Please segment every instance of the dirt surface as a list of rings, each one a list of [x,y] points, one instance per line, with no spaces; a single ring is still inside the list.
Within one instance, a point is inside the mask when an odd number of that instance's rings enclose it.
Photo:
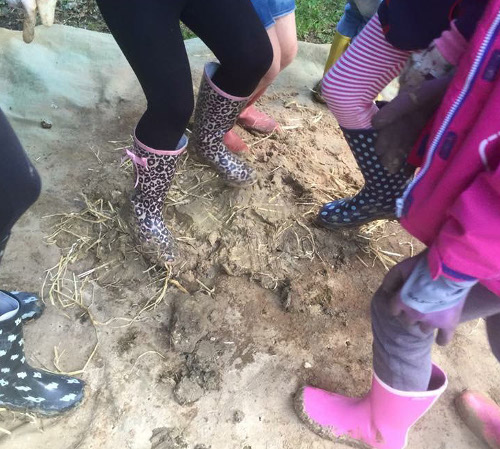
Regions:
[[[0,436],[0,446],[11,449],[128,448],[133,449],[220,448],[237,449],[345,447],[319,439],[301,426],[292,409],[292,394],[305,382],[352,395],[361,395],[367,390],[371,375],[369,300],[390,264],[420,248],[396,223],[379,223],[359,230],[332,232],[314,226],[314,218],[321,203],[356,191],[362,181],[336,123],[325,108],[310,101],[310,88],[320,75],[328,47],[301,43],[298,58],[258,105],[283,123],[283,133],[266,138],[238,130],[252,148],[246,159],[258,169],[260,182],[245,191],[225,187],[210,169],[194,161],[187,154],[183,159],[164,214],[178,240],[181,256],[173,268],[150,267],[133,247],[120,213],[133,185],[131,166],[120,160],[145,103],[137,82],[109,35],[59,26],[38,30],[36,43],[25,46],[16,32],[0,30],[0,56],[5,63],[0,70],[0,101],[45,181],[42,197],[17,226],[2,266],[0,281],[3,288],[41,290],[48,309],[40,320],[26,326],[26,349],[30,364],[80,375],[88,383],[86,402],[78,409],[62,418],[47,420],[0,411],[0,426],[13,434]],[[483,447],[462,424],[452,406],[454,394],[466,387],[481,389],[500,401],[498,367],[486,344],[481,322],[462,326],[453,345],[436,351],[436,359],[450,374],[450,388],[438,405],[415,427],[410,440],[410,448],[466,449]],[[213,57],[198,40],[187,41],[196,87],[203,64]],[[52,123],[51,129],[42,128],[42,120]]]

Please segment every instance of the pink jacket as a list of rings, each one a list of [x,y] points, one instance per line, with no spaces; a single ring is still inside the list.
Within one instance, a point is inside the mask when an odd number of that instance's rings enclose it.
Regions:
[[[425,154],[421,170],[398,203],[398,210],[402,224],[410,233],[429,246],[429,262],[432,274],[435,278],[441,275],[457,280],[464,279],[477,279],[495,293],[500,295],[500,0],[490,0],[488,7],[465,54],[461,59],[456,75],[436,116],[428,135],[422,139]]]

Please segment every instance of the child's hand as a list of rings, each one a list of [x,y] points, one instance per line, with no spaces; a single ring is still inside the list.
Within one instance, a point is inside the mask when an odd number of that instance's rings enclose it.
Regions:
[[[478,281],[455,281],[442,276],[436,279],[432,278],[427,262],[427,252],[423,252],[416,257],[402,263],[401,268],[395,267],[394,271],[399,272],[399,278],[390,273],[393,287],[399,287],[397,291],[393,288],[391,294],[391,309],[392,315],[398,317],[403,324],[408,327],[418,326],[421,332],[428,335],[438,328],[438,333],[436,341],[439,345],[447,345],[451,340],[455,330],[459,323],[465,301],[470,290]],[[398,279],[396,284],[393,279]]]
[[[455,329],[459,324],[466,297],[464,296],[459,303],[450,308],[437,312],[433,312],[424,314],[406,305],[402,300],[400,295],[395,295],[392,300],[391,305],[391,312],[393,316],[398,317],[405,326],[418,326],[423,334],[431,334],[438,328],[438,333],[436,339],[438,345],[444,346],[450,343],[454,335]]]
[[[50,26],[54,23],[55,9],[57,0],[7,0],[9,5],[12,7],[23,8],[25,15],[23,26],[23,40],[27,43],[33,42],[34,36],[34,29],[36,25],[37,8],[41,18],[42,24],[46,26]]]
[[[454,69],[458,64],[469,43],[458,29],[455,22],[452,22],[449,29],[445,30],[439,38],[435,39],[427,49],[423,51],[413,53],[410,57],[400,76],[400,85],[402,90],[411,89],[419,86],[426,80],[440,78],[454,72]]]
[[[396,98],[382,108],[372,119],[372,126],[378,133],[375,149],[386,169],[391,173],[396,173],[402,168],[426,124],[440,104],[445,94],[452,77],[448,76],[442,78],[423,82],[419,87],[400,92]]]
[[[404,91],[418,87],[425,81],[443,77],[449,74],[455,67],[447,61],[441,53],[437,46],[432,45],[424,51],[412,53],[403,70],[399,78],[400,86],[400,90]]]

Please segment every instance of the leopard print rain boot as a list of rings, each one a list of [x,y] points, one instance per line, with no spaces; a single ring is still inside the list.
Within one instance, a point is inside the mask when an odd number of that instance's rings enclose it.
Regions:
[[[187,147],[188,139],[183,135],[175,151],[162,151],[149,148],[134,137],[134,144],[132,150],[127,150],[127,154],[134,164],[136,177],[135,192],[131,199],[131,207],[128,211],[131,216],[127,216],[126,220],[131,230],[139,251],[149,260],[156,264],[162,265],[174,262],[176,251],[175,239],[164,223],[163,214],[163,206],[174,176],[178,160]]]
[[[239,115],[248,102],[248,98],[234,97],[224,92],[213,83],[212,78],[220,65],[216,63],[208,63],[205,68],[200,87],[195,113],[193,132],[192,136],[193,144],[196,154],[203,162],[207,162],[216,169],[222,179],[228,184],[236,186],[247,186],[253,184],[257,179],[255,171],[239,158],[229,151],[223,142],[225,134],[232,129]]]

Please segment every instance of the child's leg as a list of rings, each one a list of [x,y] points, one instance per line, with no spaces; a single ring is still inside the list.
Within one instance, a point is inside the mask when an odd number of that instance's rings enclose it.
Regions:
[[[409,327],[404,325],[396,318],[391,316],[389,309],[389,298],[378,293],[374,297],[372,303],[372,324],[374,337],[373,346],[373,354],[374,370],[381,380],[396,389],[404,391],[425,391],[428,387],[432,369],[431,358],[431,349],[434,342],[434,334],[426,335],[416,326]],[[499,357],[500,349],[498,341],[500,336],[500,298],[489,291],[485,287],[478,285],[469,293],[462,317],[462,322],[483,317],[487,318],[488,332],[494,353]]]
[[[246,109],[240,115],[238,122],[243,127],[267,134],[273,132],[278,126],[277,122],[266,114],[256,109],[253,105],[265,92],[283,69],[290,65],[297,53],[298,48],[295,17],[295,13],[291,12],[281,17],[275,18],[275,24],[267,29],[268,34],[273,47],[274,55],[272,66],[260,82]]]
[[[366,23],[356,5],[353,1],[348,1],[345,6],[344,13],[337,24],[336,29],[325,66],[324,71],[325,76],[331,68],[339,59],[349,46],[351,41],[359,32]],[[318,93],[322,91],[321,80],[315,88]],[[325,103],[325,99],[320,97],[322,103]]]
[[[40,193],[41,186],[40,179],[37,172],[29,160],[22,146],[13,130],[0,108],[0,153],[1,157],[0,174],[0,190],[2,193],[2,201],[0,204],[0,261],[3,254],[2,246],[5,246],[12,227],[15,223],[22,215],[36,200]]]
[[[284,16],[275,19],[275,23],[267,28],[267,32],[273,48],[274,56],[271,67],[261,80],[252,99],[254,102],[256,97],[260,97],[265,90],[271,85],[281,71],[289,65],[294,59],[297,53],[298,47],[295,16],[295,12],[292,12]]]
[[[237,123],[248,130],[269,134],[275,131],[280,126],[273,118],[256,108],[254,104],[265,92],[282,70],[292,62],[296,55],[298,46],[294,11],[288,12],[294,6],[294,2],[289,0],[278,4],[267,1],[258,1],[254,0],[253,3],[263,24],[266,28],[273,50],[274,56],[271,66],[258,85],[247,106],[240,115]],[[233,153],[248,150],[247,146],[234,130],[230,130],[224,137],[224,143]]]
[[[214,167],[222,178],[231,185],[247,186],[256,181],[256,175],[253,169],[230,153],[223,143],[224,135],[232,129],[238,117],[271,65],[273,57],[272,47],[267,34],[250,0],[237,1],[229,0],[189,0],[187,5],[181,16],[181,20],[199,36],[214,53],[220,62],[220,65],[211,64],[207,65],[198,96],[192,133],[193,146],[200,157]]]
[[[378,15],[375,15],[370,21],[345,53],[326,75],[323,81],[323,95],[331,111],[335,116],[341,127],[348,129],[371,129],[371,118],[378,110],[373,101],[382,89],[399,74],[409,56],[409,52],[398,50],[387,42],[383,34]]]
[[[416,325],[409,329],[402,324],[399,320],[390,314],[389,298],[376,292],[371,305],[373,340],[373,359],[374,371],[382,381],[393,388],[403,391],[425,391],[428,387],[432,369],[431,356],[431,349],[434,342],[434,335],[424,335]]]
[[[275,120],[264,113],[256,109],[253,105],[264,93],[273,82],[283,69],[291,64],[297,54],[298,45],[297,42],[297,31],[295,23],[295,13],[292,12],[284,16],[276,19],[276,23],[267,30],[270,39],[273,46],[274,56],[273,63],[269,71],[265,74],[247,106],[239,116],[238,123],[245,128],[268,134],[274,131],[278,126]]]
[[[23,314],[26,310],[22,301],[23,294],[14,295],[0,290],[0,337],[2,377],[2,394],[0,394],[0,407],[15,411],[31,412],[53,416],[75,407],[83,399],[83,383],[75,379],[50,373],[32,368],[25,359],[23,343],[22,323],[28,318]],[[0,262],[3,255],[11,229],[15,223],[38,198],[41,187],[39,175],[31,163],[15,133],[0,108],[0,190],[2,194],[2,201],[0,205]]]
[[[281,71],[293,62],[297,54],[298,48],[295,12],[292,12],[282,17],[277,18],[275,27],[281,51],[280,64],[280,71]]]
[[[344,11],[344,13],[338,23],[336,29],[336,31],[344,36],[351,38],[355,37],[358,33],[359,28],[361,27],[364,22],[364,19],[357,6],[355,1],[349,0],[346,4]]]
[[[136,137],[145,145],[151,148],[167,151],[175,150],[184,133],[194,107],[194,100],[190,67],[179,23],[179,18],[185,0],[178,0],[166,2],[143,2],[139,0],[129,0],[125,3],[118,0],[96,0],[102,15],[115,39],[129,62],[143,89],[147,100],[147,108],[137,125],[135,131]]]
[[[246,0],[236,2],[229,0],[187,0],[187,5],[181,15],[181,20],[199,36],[215,54],[220,63],[220,67],[214,76],[213,81],[217,87],[233,96],[242,97],[248,97],[254,92],[262,78],[269,69],[273,57],[271,44],[263,26],[250,1]]]
[[[335,116],[342,129],[365,180],[365,187],[354,197],[340,199],[324,205],[318,215],[318,223],[330,229],[357,226],[375,220],[395,217],[396,201],[403,193],[411,177],[411,171],[405,166],[396,174],[388,173],[375,151],[376,131],[371,128],[371,119],[378,110],[374,101],[379,92],[399,73],[408,57],[409,53],[395,48],[385,40],[379,18],[375,15],[324,78],[322,92],[330,110]]]
[[[280,73],[281,69],[282,51],[277,31],[276,23],[266,30],[273,48],[273,61],[270,68],[261,80],[245,109],[241,113],[238,119],[238,124],[247,130],[251,130],[267,134],[271,133],[278,127],[278,123],[271,117],[256,108],[254,104],[264,93]]]

